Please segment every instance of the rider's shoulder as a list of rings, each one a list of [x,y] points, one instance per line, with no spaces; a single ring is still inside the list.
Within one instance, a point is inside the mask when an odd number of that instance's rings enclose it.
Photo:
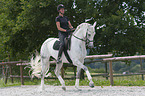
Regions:
[[[58,16],[55,18],[60,18],[62,16]]]
[[[60,18],[62,17],[58,16],[57,16],[55,20],[56,22],[60,21]]]

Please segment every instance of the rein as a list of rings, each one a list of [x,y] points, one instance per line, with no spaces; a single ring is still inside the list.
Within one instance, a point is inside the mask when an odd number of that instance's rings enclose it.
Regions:
[[[85,40],[76,36],[73,34],[72,34],[74,37],[82,41],[87,42],[87,40]]]

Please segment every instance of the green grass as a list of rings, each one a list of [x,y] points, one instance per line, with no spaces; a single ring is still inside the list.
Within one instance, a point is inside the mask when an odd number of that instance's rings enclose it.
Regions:
[[[145,86],[145,81],[141,80],[131,80],[133,81],[129,80],[114,80],[114,86]],[[21,84],[20,79],[14,79],[14,83],[11,83],[11,82],[9,79],[7,84],[4,84],[4,80],[1,79],[0,82],[0,87],[4,87],[17,86],[21,86]],[[108,80],[99,80],[93,79],[95,87],[96,86],[110,86],[110,81]],[[25,85],[40,85],[40,81],[41,83],[40,79],[36,79],[32,80],[29,79],[25,79],[24,82]],[[48,85],[59,86],[61,85],[58,79],[54,80],[45,79],[45,84]],[[67,86],[74,86],[75,84],[75,80],[65,80],[66,87]],[[89,86],[89,82],[87,78],[86,80],[80,80],[80,86]]]
[[[141,80],[133,80],[135,81],[127,80],[117,80],[119,81],[114,81],[114,86],[145,86],[145,81]]]
[[[134,76],[128,76],[116,77],[112,78],[114,79],[114,86],[145,86],[145,80],[142,80],[142,79],[141,75],[136,75]],[[93,77],[94,85],[97,86],[110,86],[110,82],[109,77],[107,81],[106,78],[101,76],[100,76],[96,77]],[[9,77],[7,84],[4,83],[4,79],[0,79],[0,87],[18,86],[21,86],[21,82],[20,78],[14,78],[14,83],[11,83],[11,79]],[[24,84],[27,85],[40,85],[41,81],[40,79],[36,79],[36,78],[32,80],[27,78],[24,79]],[[54,80],[56,79],[51,80],[53,79],[45,79],[45,84],[48,85],[58,86],[61,85],[58,79]],[[89,86],[89,82],[88,79],[85,78],[85,80],[80,80],[80,86]],[[74,86],[75,84],[75,80],[65,80],[66,87],[67,86]],[[65,77],[70,77],[74,76],[74,73],[72,72],[66,72],[65,75]],[[97,74],[101,74],[99,73],[91,73],[92,75]],[[115,75],[117,75],[116,73]]]

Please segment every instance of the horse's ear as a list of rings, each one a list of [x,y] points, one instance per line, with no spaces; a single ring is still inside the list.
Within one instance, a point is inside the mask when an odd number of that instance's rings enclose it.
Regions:
[[[97,22],[94,22],[93,27],[95,27]]]

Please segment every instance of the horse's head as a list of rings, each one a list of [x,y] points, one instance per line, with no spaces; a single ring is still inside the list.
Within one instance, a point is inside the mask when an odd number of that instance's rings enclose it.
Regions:
[[[87,23],[83,23],[78,26],[73,35],[75,38],[80,40],[86,42],[89,47],[93,48],[94,47],[93,44],[93,39],[95,34],[95,30],[96,22],[92,25]]]
[[[89,24],[87,26],[87,30],[85,35],[86,41],[89,47],[93,48],[94,47],[93,42],[94,37],[95,33],[95,31],[96,21],[93,25],[93,26]]]

